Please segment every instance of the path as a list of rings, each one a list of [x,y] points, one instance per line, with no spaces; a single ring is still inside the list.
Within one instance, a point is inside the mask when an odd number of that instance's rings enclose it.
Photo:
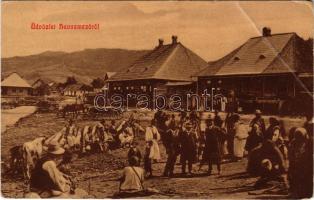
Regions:
[[[36,111],[36,107],[34,106],[21,106],[12,109],[6,110],[2,110],[1,113],[2,114],[1,119],[1,128],[2,126],[1,133],[2,133],[8,128],[6,127],[12,126],[20,119],[29,115],[35,112]]]

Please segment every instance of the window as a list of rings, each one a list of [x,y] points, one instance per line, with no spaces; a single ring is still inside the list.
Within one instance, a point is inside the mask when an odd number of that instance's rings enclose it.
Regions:
[[[14,88],[12,88],[12,92],[15,93],[16,91],[16,89]]]

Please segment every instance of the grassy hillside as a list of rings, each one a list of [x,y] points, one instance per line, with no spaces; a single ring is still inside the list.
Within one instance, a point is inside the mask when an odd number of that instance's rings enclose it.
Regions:
[[[136,50],[112,49],[106,49],[103,48],[99,49],[86,49],[82,51],[72,52],[71,53],[47,51],[40,54],[22,57],[18,56],[9,58],[1,58],[2,66],[2,77],[5,77],[13,72],[17,72],[21,75],[28,81],[31,83],[39,78],[46,80],[58,82],[64,82],[67,76],[75,76],[78,81],[85,83],[90,83],[93,78],[100,77],[104,75],[106,71],[115,72],[121,71],[126,68],[136,60],[148,52],[145,50],[136,51]]]

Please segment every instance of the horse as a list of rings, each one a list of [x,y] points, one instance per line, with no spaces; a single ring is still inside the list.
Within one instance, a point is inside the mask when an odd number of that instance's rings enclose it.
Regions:
[[[69,105],[65,105],[61,110],[61,112],[64,119],[68,113],[72,113],[73,115],[73,117],[77,117],[79,112],[85,113],[86,109],[84,104],[67,104]]]

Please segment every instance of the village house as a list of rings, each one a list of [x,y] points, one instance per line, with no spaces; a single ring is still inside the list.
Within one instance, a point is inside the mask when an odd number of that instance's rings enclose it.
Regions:
[[[85,95],[91,92],[94,89],[90,86],[85,84],[81,84],[77,83],[78,84],[71,84],[65,87],[64,91],[63,89],[63,94],[64,96],[77,97],[81,98]]]
[[[33,90],[32,95],[39,96],[48,95],[50,93],[48,81],[46,81],[41,78],[40,78],[35,81],[34,82],[32,85]]]
[[[142,57],[136,61],[124,71],[117,73],[108,80],[109,84],[109,95],[120,94],[125,96],[128,94],[135,94],[137,95],[142,94],[150,96],[152,100],[153,95],[164,95],[169,97],[172,94],[177,93],[181,93],[185,94],[189,91],[195,90],[195,81],[193,82],[191,76],[196,73],[205,68],[207,65],[206,61],[197,55],[177,40],[177,36],[172,36],[172,43],[164,45],[163,40],[159,38],[159,45]],[[137,101],[134,99],[130,99],[128,103],[129,106],[134,106]]]
[[[32,86],[17,73],[15,72],[11,74],[1,82],[1,91],[2,97],[23,97],[30,96],[32,91]]]
[[[265,110],[278,112],[291,111],[298,109],[304,110],[312,108],[313,104],[312,93],[313,95],[313,70],[312,65],[313,63],[312,40],[304,40],[295,33],[289,33],[271,34],[270,28],[264,27],[262,36],[251,38],[242,45],[217,61],[211,62],[207,68],[198,73],[198,92],[201,93],[206,89],[214,94],[219,93],[227,96],[229,91],[233,91],[242,109],[249,111],[259,108]]]

